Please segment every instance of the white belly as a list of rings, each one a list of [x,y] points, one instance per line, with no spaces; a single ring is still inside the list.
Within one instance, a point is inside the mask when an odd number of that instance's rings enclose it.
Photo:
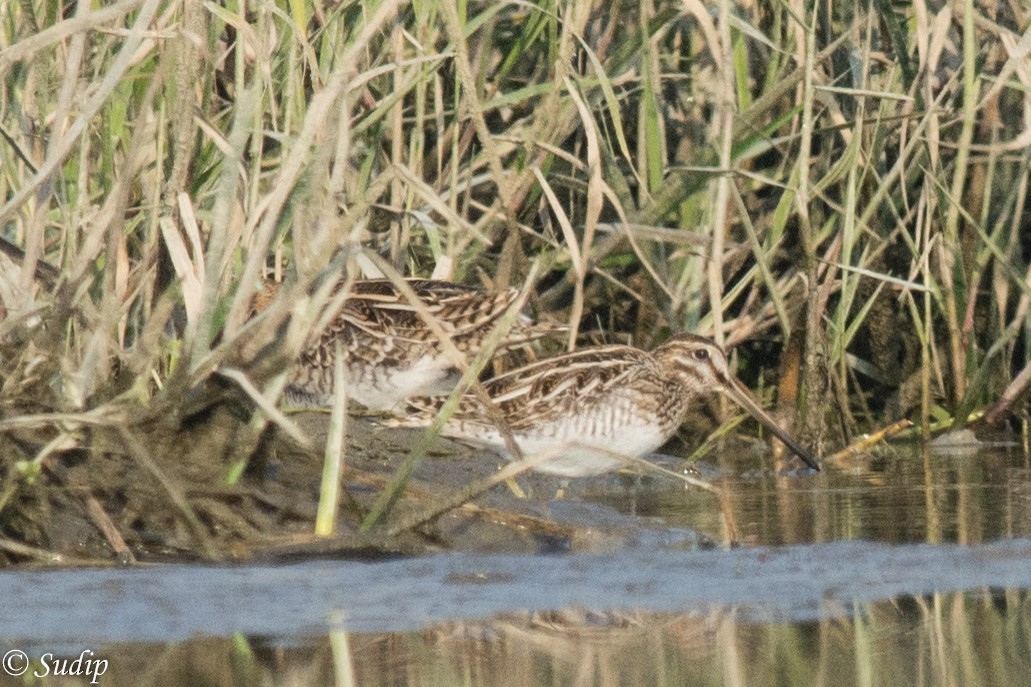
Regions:
[[[381,410],[389,410],[405,399],[411,397],[445,395],[450,393],[458,379],[450,362],[443,356],[424,356],[407,369],[391,368],[376,368],[366,380],[352,376],[348,380],[348,397],[370,409]]]
[[[580,477],[597,475],[630,464],[629,458],[636,458],[655,451],[668,439],[654,423],[630,422],[620,426],[614,432],[593,435],[575,419],[564,422],[542,425],[532,432],[519,433],[514,437],[525,459],[540,459],[533,469],[539,472],[566,477]],[[486,444],[511,459],[504,447],[504,442],[499,432],[492,430],[477,436],[463,437]]]
[[[408,397],[445,395],[453,389],[459,378],[450,362],[443,356],[424,356],[409,367],[403,368],[382,365],[370,366],[355,364],[349,365],[346,383],[347,397],[371,410],[389,410]],[[322,376],[314,379],[303,369],[295,375],[296,382],[286,389],[289,404],[303,407],[330,407],[333,401],[333,387],[332,368],[323,371]]]

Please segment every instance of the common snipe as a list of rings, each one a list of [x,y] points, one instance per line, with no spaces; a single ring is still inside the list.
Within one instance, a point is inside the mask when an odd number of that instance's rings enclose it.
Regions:
[[[333,369],[337,342],[346,360],[348,398],[372,409],[389,409],[410,396],[431,396],[450,393],[459,376],[441,343],[414,306],[404,297],[389,279],[353,281],[348,296],[328,326],[311,340],[294,365],[285,393],[287,404],[304,407],[330,406],[333,395]],[[519,295],[517,289],[489,292],[441,280],[408,279],[407,284],[461,352],[469,356],[475,354],[498,321]],[[529,318],[520,317],[501,344],[500,350],[511,349],[560,329],[556,325],[532,323]],[[255,310],[260,311],[270,302],[279,284],[271,284],[255,298]]]
[[[632,346],[616,345],[587,348],[534,363],[487,380],[483,385],[511,430],[513,438],[525,456],[548,454],[534,469],[567,478],[594,475],[617,468],[624,462],[619,456],[639,457],[660,448],[681,426],[693,404],[703,395],[723,391],[779,438],[811,468],[819,470],[817,460],[776,424],[744,387],[731,376],[724,352],[711,340],[691,334],[679,334],[649,353]],[[441,432],[446,436],[484,444],[507,456],[503,438],[473,394],[465,395]],[[442,403],[440,399],[409,399],[408,414],[391,422],[396,426],[428,425]]]

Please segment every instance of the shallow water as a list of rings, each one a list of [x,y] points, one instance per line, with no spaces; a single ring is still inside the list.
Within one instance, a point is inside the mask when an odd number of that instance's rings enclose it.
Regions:
[[[658,477],[610,476],[573,485],[570,501],[547,506],[552,515],[620,534],[586,553],[519,555],[456,552],[375,562],[313,561],[288,565],[227,567],[171,566],[134,570],[20,571],[0,573],[0,648],[25,652],[41,684],[63,684],[47,654],[85,659],[62,667],[80,682],[103,684],[331,684],[352,672],[361,685],[542,684],[834,684],[1024,684],[1031,662],[1031,471],[1024,453],[1004,448],[963,455],[936,455],[902,447],[878,457],[829,468],[819,475],[776,477],[750,456],[723,456],[722,484],[728,486],[742,549],[695,548],[693,530],[719,540],[725,525],[712,496]],[[99,677],[99,660],[109,661]]]
[[[1031,537],[1031,465],[1016,445],[959,454],[934,454],[913,446],[893,446],[877,457],[869,456],[804,477],[779,477],[771,471],[749,470],[756,462],[748,456],[728,457],[727,476],[713,480],[729,489],[742,541],[747,544],[781,545],[848,540],[860,540],[898,544],[925,543],[975,544],[1005,538]],[[589,497],[624,512],[658,516],[671,526],[690,527],[713,533],[720,530],[720,514],[709,495],[696,491],[686,493],[668,481],[655,480],[654,488],[632,496],[599,482],[588,488]]]

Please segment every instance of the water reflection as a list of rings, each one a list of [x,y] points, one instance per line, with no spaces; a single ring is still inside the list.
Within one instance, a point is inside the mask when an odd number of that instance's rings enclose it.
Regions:
[[[879,456],[866,456],[817,474],[800,477],[777,477],[771,470],[755,471],[756,455],[724,455],[723,478],[714,480],[727,488],[743,544],[773,545],[855,540],[891,543],[948,543],[973,544],[1031,535],[1031,467],[1021,450],[984,450],[968,455],[943,455],[908,446],[896,446]],[[669,524],[718,535],[721,527],[720,513],[709,494],[686,490],[661,478],[646,478],[644,489],[631,489],[627,481],[589,484],[585,496],[626,512],[660,517]]]
[[[557,556],[448,554],[377,562],[311,561],[288,566],[217,568],[174,566],[134,570],[14,571],[1,574],[6,595],[0,598],[0,635],[4,648],[63,651],[72,659],[88,648],[110,662],[103,685],[381,685],[692,684],[777,684],[876,685],[1024,684],[1031,668],[1031,470],[1022,453],[998,451],[948,456],[898,449],[898,455],[871,458],[798,479],[755,470],[756,456],[727,454],[721,470],[744,542],[766,546],[733,550],[692,550],[677,537],[646,536],[642,524],[719,533],[720,513],[711,495],[657,479],[616,476],[575,485],[571,503],[548,505],[556,515],[587,506],[586,523],[605,530],[589,502],[599,501],[623,513],[609,531],[631,525],[643,530],[613,539],[623,544],[594,553]],[[47,676],[24,684],[85,684],[83,680]],[[352,631],[327,615],[332,608],[346,613]],[[201,631],[215,636],[180,641]]]
[[[349,676],[362,686],[475,684],[501,687],[545,684],[702,685],[745,684],[830,684],[836,687],[874,683],[879,685],[1024,684],[1031,668],[1031,594],[1026,590],[986,589],[972,592],[902,597],[888,601],[826,608],[822,620],[788,624],[765,623],[751,613],[743,615],[731,607],[705,613],[621,613],[578,610],[502,615],[486,621],[451,621],[410,633],[336,634],[299,643],[263,638],[200,639],[173,645],[110,646],[103,654],[112,664],[104,685],[190,684],[305,685],[346,684]],[[47,677],[39,685],[67,684]]]

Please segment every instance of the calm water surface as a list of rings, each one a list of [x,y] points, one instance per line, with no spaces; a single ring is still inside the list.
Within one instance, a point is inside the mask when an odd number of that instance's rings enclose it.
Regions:
[[[657,478],[608,477],[575,485],[569,504],[552,504],[553,513],[639,529],[613,549],[548,555],[446,554],[382,562],[321,561],[279,566],[224,567],[172,566],[138,570],[0,572],[0,649],[22,651],[33,661],[28,673],[51,673],[27,682],[0,675],[0,684],[88,684],[101,659],[108,661],[97,685],[344,684],[352,677],[360,685],[775,684],[881,685],[1025,684],[1031,667],[1031,470],[1023,452],[1003,449],[958,455],[935,455],[904,448],[888,454],[831,468],[819,475],[783,478],[757,469],[751,456],[723,456],[733,516],[744,548],[692,549],[688,531],[700,531],[719,541],[728,526],[712,496]],[[85,659],[62,666],[78,677],[56,677],[51,655]]]
[[[1031,464],[1018,446],[973,452],[934,454],[909,445],[887,449],[884,455],[853,460],[808,477],[778,477],[771,471],[754,471],[755,459],[750,456],[724,456],[728,477],[712,480],[729,488],[741,539],[748,544],[780,545],[849,540],[862,540],[897,544],[932,543],[975,544],[1005,538],[1031,537]],[[709,495],[695,491],[684,493],[668,480],[649,479],[652,489],[621,490],[610,481],[600,481],[586,487],[591,498],[628,513],[660,516],[666,523],[713,533],[720,532],[720,512]]]

